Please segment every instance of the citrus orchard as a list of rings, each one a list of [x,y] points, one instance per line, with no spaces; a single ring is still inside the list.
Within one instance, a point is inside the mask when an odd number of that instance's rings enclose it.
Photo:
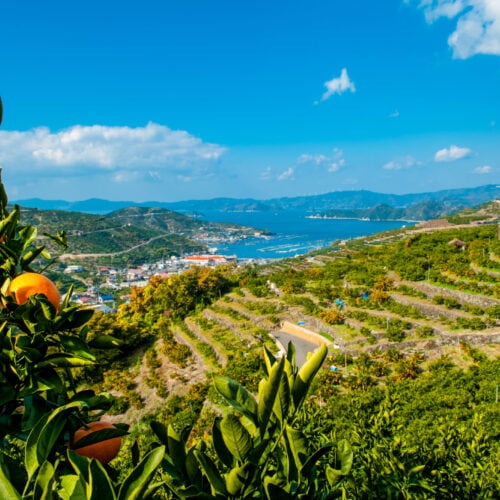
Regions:
[[[78,454],[90,458],[94,458],[105,464],[112,460],[119,452],[121,445],[121,437],[115,437],[108,439],[89,445],[78,448],[74,448],[82,438],[97,431],[105,429],[117,429],[114,425],[108,422],[99,421],[95,422],[92,422],[76,430],[70,447]]]
[[[7,291],[7,295],[13,294],[16,303],[20,305],[25,303],[33,294],[42,294],[46,296],[48,300],[52,303],[57,311],[61,299],[59,291],[53,282],[48,278],[41,274],[32,272],[26,272],[15,277],[11,282]]]

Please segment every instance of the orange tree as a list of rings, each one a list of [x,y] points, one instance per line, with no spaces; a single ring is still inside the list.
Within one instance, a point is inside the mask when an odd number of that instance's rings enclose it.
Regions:
[[[95,337],[91,343],[87,342],[88,329],[86,325],[93,312],[71,304],[71,288],[59,304],[58,295],[43,275],[44,268],[40,261],[49,266],[53,260],[44,245],[38,245],[36,227],[20,224],[20,207],[9,208],[4,186],[0,178],[0,498],[93,498],[98,494],[104,498],[137,498],[148,490],[149,481],[163,457],[163,447],[156,447],[140,461],[136,458],[136,466],[120,485],[113,484],[110,474],[98,460],[78,455],[78,449],[119,437],[127,433],[125,426],[108,427],[88,434],[69,447],[76,430],[100,419],[112,403],[112,396],[77,388],[72,375],[73,368],[94,364],[95,359],[90,348],[116,347],[116,340],[109,336]],[[9,288],[21,275],[29,284],[31,291],[21,298]],[[60,233],[56,235],[45,235],[59,250],[66,250],[66,234]],[[0,100],[0,122],[2,117],[2,108]]]

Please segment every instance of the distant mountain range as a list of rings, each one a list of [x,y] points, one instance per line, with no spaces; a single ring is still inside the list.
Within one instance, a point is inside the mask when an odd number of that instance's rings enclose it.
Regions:
[[[275,198],[266,200],[225,198],[218,198],[207,200],[190,200],[175,202],[163,202],[153,201],[149,202],[113,201],[95,198],[82,201],[46,200],[35,198],[17,200],[14,202],[22,206],[48,210],[59,210],[99,214],[103,214],[129,207],[155,207],[193,214],[214,211],[230,212],[301,211],[311,215],[347,217],[367,217],[373,220],[386,219],[406,219],[423,220],[448,215],[462,209],[475,206],[492,200],[500,198],[500,185],[491,184],[478,187],[399,195],[378,193],[366,190],[348,191],[337,191],[319,195]]]

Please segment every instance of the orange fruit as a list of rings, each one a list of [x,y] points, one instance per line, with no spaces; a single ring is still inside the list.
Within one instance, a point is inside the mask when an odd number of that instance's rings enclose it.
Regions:
[[[112,460],[119,452],[121,445],[121,437],[115,437],[89,445],[74,449],[75,453],[90,458],[94,458],[105,464]],[[103,429],[115,429],[116,427],[112,423],[101,421],[93,422],[81,427],[75,431],[71,445],[71,449],[77,444],[79,440],[88,435]]]
[[[25,303],[31,295],[38,294],[44,294],[57,310],[61,299],[59,291],[53,282],[45,276],[38,273],[30,272],[26,272],[15,277],[11,282],[7,291],[7,295],[13,294],[16,303],[20,305]]]

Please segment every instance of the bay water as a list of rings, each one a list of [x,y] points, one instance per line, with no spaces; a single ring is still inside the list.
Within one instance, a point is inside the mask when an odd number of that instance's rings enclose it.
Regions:
[[[221,222],[228,222],[252,227],[262,230],[269,230],[272,234],[268,237],[253,237],[231,243],[217,245],[216,253],[227,255],[235,255],[240,259],[271,259],[292,257],[330,246],[336,239],[345,240],[398,228],[412,224],[404,221],[376,221],[352,219],[336,219],[310,218],[307,213],[295,211],[277,212],[233,212],[211,211],[206,210],[203,215],[202,220]]]

